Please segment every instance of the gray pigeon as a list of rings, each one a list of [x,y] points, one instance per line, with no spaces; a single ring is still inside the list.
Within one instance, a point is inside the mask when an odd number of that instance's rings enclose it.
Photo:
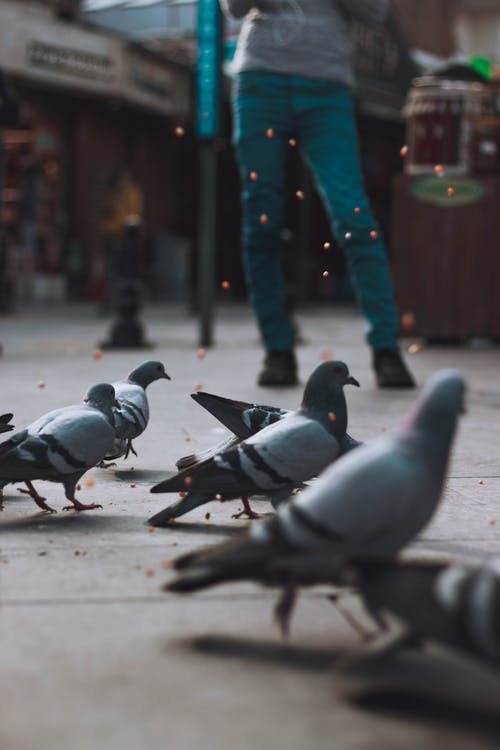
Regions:
[[[252,527],[249,534],[227,544],[179,558],[175,565],[183,574],[167,588],[177,591],[190,591],[227,580],[248,579],[272,583],[294,582],[294,570],[300,582],[301,569],[323,556],[328,556],[330,568],[341,570],[346,562],[361,560],[390,560],[426,526],[436,509],[441,495],[458,415],[462,411],[465,388],[463,377],[457,371],[445,370],[433,375],[413,409],[396,430],[356,449],[327,469],[314,484],[285,504],[271,521]],[[289,595],[286,604],[278,610],[283,629],[287,626],[293,598]]]
[[[115,390],[118,407],[114,409],[116,439],[111,452],[106,456],[106,460],[112,460],[124,455],[125,460],[131,451],[137,456],[132,444],[132,440],[141,435],[146,428],[149,421],[149,407],[146,392],[147,386],[159,379],[172,379],[165,371],[164,365],[157,361],[146,361],[136,368],[123,380],[112,383]]]
[[[83,474],[98,463],[109,451],[115,438],[112,407],[116,404],[113,385],[103,383],[91,387],[82,404],[59,408],[42,416],[22,431],[15,434],[0,445],[0,490],[10,483],[25,482],[28,489],[20,491],[31,496],[37,505],[44,510],[54,512],[34,488],[32,481],[36,479],[48,480],[64,484],[66,498],[73,504],[64,508],[80,511],[103,507],[94,503],[86,505],[79,502],[74,496],[76,485]]]
[[[406,631],[399,639],[404,644],[410,636],[412,645],[423,640],[433,640],[466,652],[484,660],[489,664],[500,666],[500,558],[496,558],[480,565],[421,561],[352,566],[348,572],[349,583],[359,590],[369,612],[379,621],[383,612],[389,612],[398,617]]]
[[[9,424],[13,417],[13,413],[6,413],[1,415],[0,416],[0,433],[10,431],[14,429],[14,425]]]
[[[213,457],[218,453],[236,445],[242,440],[247,438],[269,425],[290,414],[290,410],[271,406],[246,402],[232,399],[201,391],[191,394],[192,398],[211,413],[226,427],[234,433],[234,437],[230,436],[217,445],[197,453],[187,455],[179,459],[176,463],[177,469],[180,470],[192,467]],[[340,443],[339,456],[356,447],[362,444],[346,433]]]
[[[257,517],[248,504],[248,495],[265,494],[270,496],[275,507],[306,481],[316,476],[338,456],[340,443],[345,435],[347,426],[347,410],[343,387],[347,384],[359,385],[343,362],[324,362],[317,367],[308,380],[300,409],[265,427],[253,435],[200,464],[184,469],[175,476],[154,486],[151,491],[155,493],[189,491],[181,500],[152,517],[149,523],[155,526],[167,526],[172,519],[214,499],[226,500],[243,497],[244,510],[237,517],[245,513],[250,517]]]

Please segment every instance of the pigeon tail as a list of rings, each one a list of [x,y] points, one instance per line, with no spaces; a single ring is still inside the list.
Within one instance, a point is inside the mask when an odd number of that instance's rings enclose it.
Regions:
[[[246,439],[268,424],[279,420],[286,411],[281,408],[235,400],[204,392],[191,393],[191,397],[206,409],[220,422],[240,439]]]
[[[13,413],[6,413],[1,415],[0,416],[0,432],[6,432],[10,431],[14,429],[14,425],[10,424],[9,423],[13,417]]]
[[[252,407],[252,404],[241,401],[234,400],[213,394],[204,392],[191,393],[191,398],[201,405],[215,417],[220,422],[238,437],[243,440],[248,437],[253,433],[243,421],[242,415],[245,410]]]
[[[179,472],[189,468],[193,468],[209,460],[223,451],[234,447],[240,440],[235,436],[231,435],[213,447],[202,450],[198,452],[183,456],[176,461],[176,466]]]
[[[157,527],[166,527],[170,525],[171,520],[177,518],[194,509],[202,505],[215,499],[214,494],[200,493],[188,493],[178,501],[172,504],[150,518],[147,524]]]
[[[275,552],[274,546],[269,542],[263,541],[257,541],[245,533],[243,539],[239,538],[223,544],[186,555],[177,559],[174,564],[176,570],[182,571],[181,576],[164,586],[164,590],[186,593],[228,581],[243,580],[260,580],[262,574],[265,578],[265,569],[274,556]]]

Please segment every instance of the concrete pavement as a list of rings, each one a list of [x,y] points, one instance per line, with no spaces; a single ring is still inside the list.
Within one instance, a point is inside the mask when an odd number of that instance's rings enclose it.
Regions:
[[[167,496],[149,494],[149,486],[173,471],[179,455],[216,443],[226,433],[188,397],[197,385],[215,393],[294,408],[300,401],[301,387],[279,390],[257,388],[255,381],[262,355],[252,316],[245,307],[221,307],[216,321],[216,346],[198,359],[197,322],[180,308],[149,307],[144,316],[148,337],[158,344],[153,351],[105,352],[100,360],[92,356],[108,332],[110,320],[97,318],[92,307],[31,310],[1,319],[0,411],[13,411],[19,429],[51,408],[78,401],[91,383],[118,379],[149,356],[162,360],[173,380],[154,383],[148,391],[152,415],[149,427],[136,444],[139,455],[108,470],[93,469],[83,477],[80,500],[103,503],[103,511],[46,515],[12,486],[7,487],[0,522],[0,750],[84,750],[94,748],[193,750],[197,747],[246,750],[261,746],[279,750],[336,749],[498,748],[500,678],[468,660],[434,646],[421,653],[403,653],[345,668],[345,654],[362,649],[358,638],[324,596],[324,588],[310,589],[301,596],[288,642],[284,643],[271,619],[276,593],[249,584],[219,587],[189,598],[163,594],[159,586],[167,579],[166,562],[181,552],[226,538],[247,523],[230,518],[239,503],[213,504],[193,511],[172,529],[149,531],[144,519],[167,503]],[[500,350],[496,348],[425,348],[407,359],[420,385],[437,368],[452,366],[462,369],[469,382],[468,411],[460,426],[443,503],[431,526],[411,550],[421,555],[476,558],[500,552]],[[363,387],[346,391],[350,412],[349,432],[365,440],[394,425],[415,397],[415,392],[381,392],[375,388],[361,317],[351,308],[308,309],[297,316],[306,343],[297,350],[303,382],[327,347],[346,362]],[[38,482],[50,504],[60,510],[65,503],[62,486]],[[368,625],[355,596],[344,603]],[[266,502],[256,500],[256,509],[268,510]]]

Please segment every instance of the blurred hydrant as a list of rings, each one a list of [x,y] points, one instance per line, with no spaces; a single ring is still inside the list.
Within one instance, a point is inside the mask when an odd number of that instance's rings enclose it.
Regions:
[[[111,328],[109,339],[101,345],[106,348],[136,348],[152,346],[144,340],[143,327],[138,318],[142,305],[142,286],[140,278],[140,252],[143,202],[141,188],[134,182],[129,170],[124,170],[119,177],[111,201],[111,213],[103,223],[110,233],[115,233],[114,246],[108,282],[113,292],[110,296],[116,319]]]
[[[115,306],[116,319],[112,325],[109,340],[102,345],[106,348],[138,348],[152,346],[144,338],[143,326],[139,319],[139,315],[142,305],[142,291],[139,271],[140,223],[127,223],[122,238],[122,248],[119,259],[119,272],[116,285]]]

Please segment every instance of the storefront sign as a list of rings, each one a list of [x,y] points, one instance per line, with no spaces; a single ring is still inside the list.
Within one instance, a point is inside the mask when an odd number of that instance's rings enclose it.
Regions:
[[[51,43],[40,41],[34,39],[29,41],[26,46],[26,54],[27,66],[45,69],[57,73],[75,76],[109,83],[113,78],[113,60],[108,56],[84,51]]]
[[[166,115],[172,115],[187,121],[191,106],[189,72],[175,68],[169,63],[126,41],[75,23],[63,23],[45,8],[1,0],[0,5],[0,68],[23,78],[81,94],[90,93],[106,97],[114,101],[128,103]]]
[[[415,180],[412,184],[410,188],[411,195],[418,200],[437,206],[450,208],[462,206],[474,203],[480,200],[484,194],[484,187],[476,180],[468,178],[462,178],[456,177],[445,179],[442,177],[433,177],[431,176]]]

